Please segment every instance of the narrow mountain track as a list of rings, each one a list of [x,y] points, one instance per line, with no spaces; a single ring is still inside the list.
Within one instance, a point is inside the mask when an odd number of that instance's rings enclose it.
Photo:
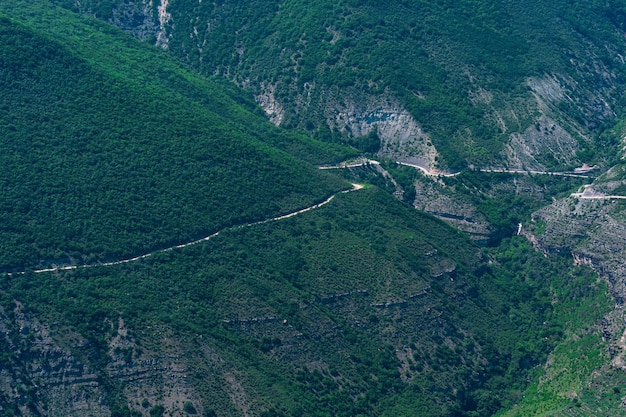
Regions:
[[[345,161],[335,165],[328,165],[318,166],[318,169],[324,170],[339,169],[345,169],[358,167],[372,165],[377,166],[381,166],[380,162],[376,160],[365,158],[361,158],[351,161]],[[452,173],[435,170],[431,170],[426,167],[416,164],[398,161],[395,161],[397,164],[417,169],[421,171],[428,176],[440,176],[449,177],[459,175],[461,171]]]
[[[593,189],[591,185],[584,185],[581,192],[573,193],[569,196],[579,199],[586,200],[605,200],[626,199],[626,196],[620,195],[610,195],[604,194]]]
[[[125,264],[132,263],[151,257],[156,254],[168,252],[179,249],[183,249],[192,246],[208,241],[220,235],[220,233],[229,230],[236,230],[286,219],[297,216],[321,207],[329,203],[338,195],[348,193],[362,189],[363,185],[353,183],[351,189],[338,192],[332,195],[322,202],[309,206],[294,212],[255,222],[228,227],[202,238],[150,252],[137,256],[114,261],[77,265],[64,265],[47,268],[33,270],[32,272],[37,274],[102,267],[107,267]],[[6,273],[7,276],[24,275],[27,271]]]
[[[103,267],[107,267],[137,262],[155,255],[196,245],[210,240],[218,236],[222,232],[228,230],[235,230],[287,219],[321,207],[331,202],[337,195],[359,190],[364,187],[359,184],[352,184],[352,189],[341,191],[330,196],[326,200],[294,212],[255,222],[228,227],[199,239],[157,250],[133,257],[115,261],[76,265],[63,265],[33,270],[32,273],[45,273]],[[477,169],[476,171],[487,173],[501,173],[547,175],[570,177],[590,178],[589,176],[573,173],[542,171],[533,171],[494,169]],[[334,165],[318,166],[319,170],[347,169],[370,165],[381,166],[380,161],[366,158],[360,158],[352,161],[347,161]],[[418,169],[428,176],[445,177],[458,176],[462,171],[451,173],[428,169],[419,165],[397,161],[401,165]],[[610,199],[626,199],[626,196],[601,195],[582,192],[583,193],[573,193],[572,197],[583,199],[605,200]],[[26,271],[6,273],[7,276],[24,275]]]
[[[526,170],[489,168],[480,168],[471,170],[472,171],[487,173],[502,173],[528,175],[541,175],[556,176],[578,178],[594,178],[584,173],[552,171]],[[380,162],[376,160],[365,158],[361,158],[351,161],[345,161],[335,165],[328,165],[318,166],[318,169],[324,170],[339,169],[345,169],[371,165],[381,166]],[[399,161],[395,161],[396,164],[416,169],[422,171],[425,175],[435,177],[452,177],[460,175],[463,171],[448,172],[429,168],[421,165]]]
[[[609,200],[622,199],[626,199],[626,196],[616,195],[604,195],[600,194],[590,195],[586,195],[582,193],[572,193],[571,196],[572,197],[584,200]]]
[[[612,195],[598,195],[592,196],[578,195],[577,193],[573,193],[572,196],[580,199],[597,200],[601,200],[622,199],[626,199],[626,196]]]
[[[516,174],[537,175],[541,175],[556,176],[576,178],[593,178],[593,177],[579,173],[566,172],[550,171],[523,170],[517,170],[495,169],[477,169],[476,171],[487,173],[503,173]]]

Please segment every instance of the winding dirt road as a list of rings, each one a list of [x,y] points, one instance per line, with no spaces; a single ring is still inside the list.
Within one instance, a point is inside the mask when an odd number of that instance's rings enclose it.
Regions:
[[[569,177],[578,178],[593,178],[590,176],[579,173],[566,172],[546,171],[524,170],[489,169],[477,169],[476,171],[487,173],[499,173],[522,174],[544,175],[553,176]]]
[[[323,206],[329,203],[339,194],[360,190],[364,187],[359,184],[352,184],[352,188],[334,194],[325,200],[321,202],[294,212],[256,222],[228,227],[200,239],[158,250],[130,258],[107,262],[81,265],[64,265],[34,270],[33,273],[44,273],[112,266],[136,262],[154,255],[199,244],[219,236],[220,232],[227,230],[234,230],[286,219],[299,215]],[[573,173],[542,171],[533,171],[494,169],[478,169],[477,171],[488,173],[502,173],[548,175],[571,177],[590,178],[589,176]],[[380,166],[381,162],[363,157],[352,161],[347,161],[334,165],[319,166],[318,169],[324,170],[353,168],[370,165]],[[608,199],[626,199],[626,196],[603,195],[585,187],[584,192],[574,193],[570,196],[582,199],[593,199],[597,200]],[[459,175],[462,171],[450,173],[429,169],[420,165],[397,161],[397,164],[418,169],[428,176],[451,177]],[[23,275],[27,272],[21,272],[7,273],[6,276]]]
[[[130,258],[114,261],[99,263],[76,265],[67,265],[55,266],[48,268],[33,270],[32,272],[37,274],[63,271],[67,271],[100,267],[106,267],[136,262],[154,255],[192,246],[208,241],[218,236],[222,232],[228,230],[235,230],[282,220],[296,216],[321,207],[331,202],[338,194],[344,194],[362,189],[363,185],[353,183],[351,189],[338,192],[332,195],[325,200],[321,202],[291,213],[274,217],[256,222],[228,227],[212,234],[196,240],[162,249],[157,250],[141,255]],[[6,276],[25,275],[26,271],[7,273]]]
[[[345,161],[335,165],[328,165],[318,166],[318,169],[324,170],[337,169],[343,169],[352,168],[370,165],[381,166],[380,162],[376,160],[365,158],[360,158],[355,160],[349,161]],[[459,175],[461,171],[453,173],[448,173],[441,171],[435,170],[431,170],[426,167],[417,164],[407,163],[408,162],[395,161],[397,164],[417,169],[421,171],[426,175],[431,176],[443,176],[447,177]]]
[[[473,171],[488,173],[501,173],[531,175],[543,175],[582,178],[593,178],[587,175],[583,172],[573,172],[544,171],[532,170],[503,169],[492,168],[473,169]],[[344,169],[372,165],[381,166],[380,162],[376,160],[365,158],[361,158],[350,161],[346,161],[335,165],[328,165],[318,166],[318,169],[324,170],[337,169]],[[434,169],[430,169],[421,165],[399,161],[395,161],[396,164],[413,168],[420,170],[427,176],[440,177],[452,177],[457,176],[464,171],[449,172]]]

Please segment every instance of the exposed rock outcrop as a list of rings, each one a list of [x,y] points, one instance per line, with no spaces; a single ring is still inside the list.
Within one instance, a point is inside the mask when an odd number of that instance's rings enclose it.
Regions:
[[[111,22],[121,29],[142,40],[157,39],[158,35],[162,30],[154,19],[155,9],[154,4],[154,0],[142,0],[140,1],[135,1],[120,3],[118,7],[113,9]]]
[[[367,135],[375,129],[381,141],[379,156],[397,161],[415,164],[429,170],[435,167],[438,154],[435,148],[419,124],[409,112],[391,98],[367,96],[354,91],[353,94],[342,93],[341,99],[330,99],[326,108],[325,115],[328,125],[352,137],[361,137]]]
[[[11,356],[10,361],[2,365],[0,388],[0,395],[13,404],[18,404],[21,412],[27,415],[35,415],[39,414],[73,416],[91,415],[96,416],[110,416],[110,411],[107,405],[107,395],[101,387],[101,382],[97,374],[51,336],[50,327],[24,312],[21,303],[16,303],[15,309],[9,314],[0,310],[0,329],[2,333],[2,342],[10,348]],[[79,350],[88,348],[89,344],[77,334],[68,334],[68,340]],[[5,406],[0,399],[0,410]]]
[[[467,233],[471,239],[479,243],[485,244],[489,241],[494,230],[485,217],[468,201],[461,195],[455,194],[450,192],[438,184],[430,181],[418,181],[415,183],[416,195],[413,204],[417,209],[421,210],[433,215]]]
[[[263,109],[271,123],[278,126],[282,123],[284,116],[284,108],[276,99],[275,95],[276,85],[262,85],[260,94],[255,95],[256,101]]]
[[[506,155],[510,169],[518,169],[541,170],[556,163],[564,165],[571,165],[576,157],[576,153],[580,148],[579,143],[560,125],[549,117],[543,115],[536,119],[534,124],[521,133],[511,133],[511,140],[507,147]]]
[[[197,412],[203,413],[204,407],[191,382],[189,364],[184,357],[181,342],[174,339],[166,329],[158,329],[143,341],[141,349],[136,337],[128,330],[121,316],[116,323],[109,322],[113,328],[112,335],[108,340],[109,352],[98,352],[93,342],[72,331],[51,326],[40,321],[29,313],[25,313],[21,303],[17,302],[15,309],[8,314],[0,308],[0,343],[6,354],[0,368],[0,411],[17,409],[24,415],[111,416],[112,406],[127,407],[142,415],[148,416],[154,407],[162,407],[166,415],[182,415],[184,403],[191,403]],[[89,361],[99,358],[108,362],[104,369],[96,369]],[[120,403],[119,393],[111,392],[111,387],[123,386],[122,398],[126,398],[126,403]],[[147,349],[153,337],[160,342],[157,349]]]

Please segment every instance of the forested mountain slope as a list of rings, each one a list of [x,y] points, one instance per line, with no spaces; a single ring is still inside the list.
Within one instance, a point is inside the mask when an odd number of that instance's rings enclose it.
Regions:
[[[572,182],[498,177],[486,181],[480,172],[416,180],[464,196],[494,225],[506,226],[491,247],[477,247],[465,234],[384,192],[389,177],[408,190],[420,174],[411,168],[390,164],[346,170],[319,170],[315,165],[336,163],[358,155],[358,150],[332,141],[311,115],[327,111],[283,103],[284,124],[303,125],[325,141],[273,126],[246,93],[217,77],[205,77],[175,60],[168,51],[139,41],[89,14],[109,19],[142,36],[153,33],[154,40],[176,52],[174,27],[186,27],[173,9],[186,3],[80,2],[81,15],[47,0],[0,1],[0,344],[0,415],[129,416],[489,416],[498,413],[622,413],[624,374],[612,367],[614,339],[601,324],[614,307],[605,283],[594,270],[564,257],[543,256],[523,235],[515,236],[507,228],[572,186]],[[434,97],[449,106],[426,109],[436,127],[441,120],[457,120],[439,136],[425,131],[441,152],[447,132],[456,132],[467,121],[470,132],[487,122],[487,108],[464,102],[462,85],[435,60],[418,68],[424,76],[452,82],[422,83],[413,92],[385,71],[369,85],[369,74],[344,84],[285,77],[277,54],[275,79],[284,82],[283,94],[301,100],[298,88],[311,88],[312,104],[337,86],[355,93],[354,102],[377,103],[361,133],[376,123],[383,142],[403,138],[409,146],[422,143],[412,157],[433,156],[427,138],[404,136],[397,126],[411,126],[411,132],[422,132],[408,98]],[[262,18],[267,9],[233,8],[234,3],[198,3],[197,7],[218,7],[222,17],[250,18],[247,27],[286,23]],[[278,11],[296,16],[342,16],[328,9],[282,4]],[[444,5],[402,3],[388,9],[391,17],[403,18],[410,5],[435,18]],[[337,3],[354,16],[370,19],[380,6],[373,3]],[[372,27],[383,51],[395,42],[385,43],[385,15],[379,13]],[[451,146],[444,163],[462,165],[476,157]],[[491,158],[487,143],[476,137],[474,150]],[[610,80],[604,97],[611,106],[618,101]],[[480,76],[497,72],[495,60],[486,60]],[[588,133],[599,127],[576,122],[575,129]],[[376,143],[373,133],[355,146]],[[265,44],[268,39],[251,32],[250,39]],[[345,71],[359,71],[356,57]],[[214,45],[215,63],[225,51]],[[229,77],[246,84],[235,72],[231,65]],[[544,118],[559,106],[546,105]],[[597,113],[596,123],[612,117]],[[486,10],[483,23],[494,19]],[[517,89],[501,89],[512,97]],[[532,191],[519,197],[517,189]]]
[[[267,2],[229,0],[221,2],[175,1],[81,1],[55,0],[66,7],[111,22],[144,40],[162,46],[205,74],[222,75],[254,93],[272,121],[286,127],[299,127],[329,141],[343,136],[362,137],[374,131],[381,139],[380,155],[423,165],[457,169],[470,164],[534,168],[576,165],[603,159],[597,137],[623,108],[622,94],[624,83],[624,6],[621,2],[472,0],[459,2],[445,1],[319,1],[312,4],[298,0]]]
[[[87,408],[95,415],[193,414],[192,410],[208,415],[425,415],[489,415],[518,401],[536,368],[567,331],[580,336],[598,338],[592,324],[608,309],[602,288],[590,271],[569,266],[566,260],[547,260],[519,238],[509,244],[508,251],[489,260],[468,240],[437,220],[415,211],[374,188],[341,195],[324,207],[293,218],[249,228],[227,231],[203,245],[159,255],[138,263],[50,274],[42,273],[13,277],[3,282],[4,370],[3,408],[24,414],[79,415]]]
[[[2,247],[0,268],[4,270],[71,262],[93,262],[135,255],[209,234],[223,227],[286,213],[324,199],[339,188],[350,186],[328,178],[313,167],[258,139],[259,133],[264,134],[267,142],[286,140],[284,134],[266,126],[262,118],[252,114],[213,84],[205,82],[180,69],[161,67],[162,75],[152,78],[146,73],[141,79],[133,76],[140,68],[127,69],[118,63],[74,50],[62,39],[53,40],[3,17],[2,23],[2,75],[0,82],[3,93],[1,173],[2,193]],[[292,136],[296,152],[300,141],[305,152],[324,158],[326,152],[323,145],[312,151],[313,141]],[[136,44],[123,51],[138,61],[156,52]],[[173,65],[157,54],[152,59],[155,64]],[[83,35],[104,28],[82,26]],[[94,41],[91,48],[108,46]],[[81,41],[83,49],[89,48],[88,43]],[[325,156],[340,157],[332,151]],[[107,36],[115,41],[116,33]]]

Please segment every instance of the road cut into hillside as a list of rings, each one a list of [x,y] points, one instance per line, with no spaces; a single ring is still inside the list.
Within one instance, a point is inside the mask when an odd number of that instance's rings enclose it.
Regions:
[[[351,189],[340,191],[332,195],[325,200],[294,212],[251,223],[231,226],[199,239],[157,250],[130,258],[107,262],[77,265],[57,265],[47,268],[32,270],[33,273],[47,273],[101,267],[106,267],[131,263],[139,261],[160,253],[163,253],[196,245],[210,240],[218,236],[222,231],[229,230],[235,230],[282,220],[297,216],[307,212],[321,207],[331,202],[337,195],[344,194],[363,189],[364,185],[353,183]],[[26,271],[6,273],[7,276],[24,275]]]

